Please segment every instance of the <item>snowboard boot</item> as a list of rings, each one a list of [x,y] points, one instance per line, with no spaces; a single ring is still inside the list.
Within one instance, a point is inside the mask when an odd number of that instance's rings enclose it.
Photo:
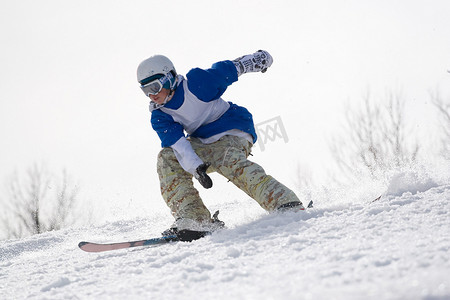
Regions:
[[[301,210],[305,210],[304,206],[303,206],[302,202],[296,201],[295,202],[291,202],[280,205],[277,209],[278,212],[296,212]]]
[[[162,236],[176,236],[178,240],[183,241],[190,242],[204,237],[211,234],[212,232],[216,231],[225,227],[225,223],[218,219],[219,210],[218,212],[217,210],[210,222],[206,223],[199,223],[189,219],[177,219],[174,225],[170,228],[166,230],[162,233]]]

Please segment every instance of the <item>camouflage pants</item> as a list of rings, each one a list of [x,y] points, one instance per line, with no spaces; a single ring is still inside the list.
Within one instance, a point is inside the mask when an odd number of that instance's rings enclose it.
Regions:
[[[194,150],[203,161],[212,163],[207,172],[217,172],[225,177],[259,203],[261,207],[268,211],[272,211],[283,204],[299,200],[291,190],[266,173],[262,167],[248,159],[252,145],[246,139],[233,136],[225,136],[218,141],[211,144],[204,144],[195,138],[189,139]],[[175,219],[186,218],[201,222],[209,221],[211,217],[210,212],[205,206],[193,184],[192,175],[181,167],[171,148],[163,148],[158,155],[157,168],[160,181],[160,187],[163,198],[170,209]]]

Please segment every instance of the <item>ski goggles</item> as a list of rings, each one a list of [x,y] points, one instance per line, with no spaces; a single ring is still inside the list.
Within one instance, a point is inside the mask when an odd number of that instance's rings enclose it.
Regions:
[[[155,95],[156,95],[161,92],[162,88],[166,87],[167,88],[169,89],[171,84],[170,80],[173,79],[173,75],[171,73],[167,73],[169,74],[163,75],[159,78],[158,78],[151,80],[152,79],[150,76],[150,82],[141,85],[140,87],[146,96]]]

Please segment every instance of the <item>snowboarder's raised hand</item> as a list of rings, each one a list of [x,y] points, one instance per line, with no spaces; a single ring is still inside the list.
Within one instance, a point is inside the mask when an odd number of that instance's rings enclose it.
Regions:
[[[194,171],[194,176],[200,183],[203,187],[207,189],[211,188],[213,184],[211,178],[207,175],[206,171],[210,165],[210,163],[208,162],[206,162],[197,167],[195,173]]]
[[[261,71],[263,73],[271,66],[273,62],[273,58],[267,51],[259,50],[253,54],[243,56],[233,60],[237,70],[238,76],[242,75],[244,73],[253,72],[257,72]]]

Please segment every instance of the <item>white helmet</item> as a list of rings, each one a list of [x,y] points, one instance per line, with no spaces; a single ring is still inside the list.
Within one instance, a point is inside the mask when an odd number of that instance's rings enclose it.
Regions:
[[[137,69],[137,79],[140,84],[145,81],[149,78],[158,74],[167,75],[170,71],[175,79],[176,75],[176,71],[173,64],[166,56],[160,55],[155,55],[146,59],[140,63]]]

